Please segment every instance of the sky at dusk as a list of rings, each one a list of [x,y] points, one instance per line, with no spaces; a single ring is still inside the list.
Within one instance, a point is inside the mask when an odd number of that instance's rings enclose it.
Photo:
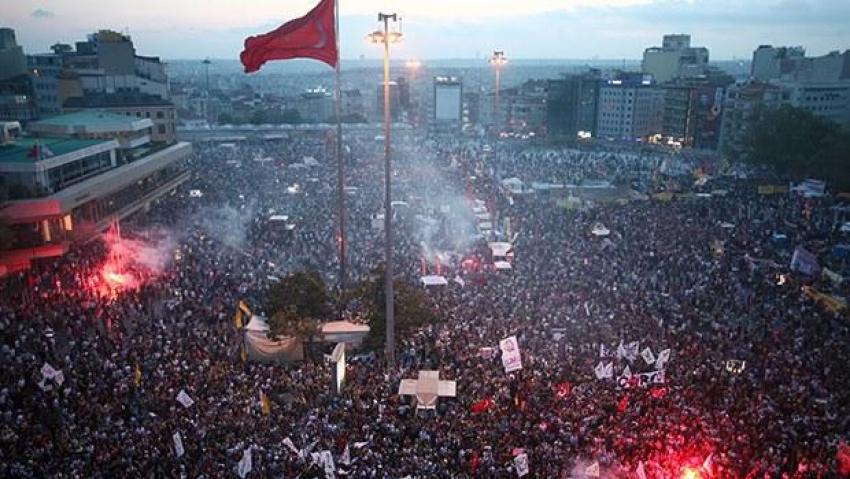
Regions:
[[[377,27],[376,11],[397,12],[403,17],[404,43],[393,49],[399,57],[436,58],[476,58],[500,48],[513,58],[612,59],[639,59],[645,47],[658,45],[664,33],[691,33],[693,46],[708,46],[712,59],[749,58],[758,44],[803,45],[811,56],[850,48],[850,0],[394,0],[340,0],[342,58],[377,58],[381,50],[365,42],[365,34]],[[90,0],[0,0],[0,26],[12,27],[27,53],[44,52],[55,42],[71,43],[98,29],[129,30],[139,54],[160,56],[168,59],[237,58],[245,36],[265,32],[294,17],[304,15],[318,0],[146,0],[142,1]]]

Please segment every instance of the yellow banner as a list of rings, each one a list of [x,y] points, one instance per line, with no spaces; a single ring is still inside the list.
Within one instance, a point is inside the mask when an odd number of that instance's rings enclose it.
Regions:
[[[835,313],[841,313],[846,307],[846,303],[843,301],[833,296],[822,293],[808,286],[803,286],[802,289],[804,294],[816,302],[822,304],[822,305]]]
[[[250,309],[247,304],[243,300],[239,300],[238,307],[245,315],[251,316],[252,314]]]
[[[787,185],[762,185],[758,187],[758,193],[762,195],[781,194],[788,193],[789,190]]]
[[[243,327],[243,318],[242,311],[237,309],[236,313],[235,313],[233,318],[235,327],[238,329],[242,329]]]

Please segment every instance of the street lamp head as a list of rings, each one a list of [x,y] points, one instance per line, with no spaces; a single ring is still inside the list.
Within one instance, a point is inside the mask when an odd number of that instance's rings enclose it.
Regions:
[[[367,41],[368,39],[371,43],[380,44],[378,43],[383,43],[384,39],[384,33],[380,31],[377,30],[367,35]]]
[[[399,43],[401,42],[403,37],[402,33],[398,32],[389,32],[388,37],[388,42],[391,43]]]

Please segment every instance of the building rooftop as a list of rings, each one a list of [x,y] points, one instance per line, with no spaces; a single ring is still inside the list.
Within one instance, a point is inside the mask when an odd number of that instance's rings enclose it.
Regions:
[[[139,118],[98,110],[89,110],[60,115],[28,124],[28,130],[33,133],[61,136],[80,134],[117,133],[136,131],[140,131],[154,126],[153,121],[147,118]]]
[[[0,163],[33,163],[37,160],[33,157],[33,148],[37,142],[40,146],[45,157],[51,157],[58,156],[99,144],[111,141],[113,140],[88,140],[57,138],[48,138],[18,137],[13,144],[4,145],[0,145]]]
[[[133,92],[133,93],[91,94],[91,93],[81,97],[73,97],[66,100],[63,106],[65,108],[103,108],[126,107],[133,107],[138,106],[142,107],[159,106],[173,106],[173,103],[156,95]]]

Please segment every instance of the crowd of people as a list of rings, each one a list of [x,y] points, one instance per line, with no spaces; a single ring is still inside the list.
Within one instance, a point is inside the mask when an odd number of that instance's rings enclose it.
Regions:
[[[310,360],[293,364],[262,364],[240,359],[240,335],[231,318],[239,299],[261,312],[265,292],[273,282],[296,269],[318,270],[333,289],[339,282],[336,182],[332,137],[301,132],[286,139],[197,144],[190,163],[194,177],[144,212],[121,223],[122,235],[154,243],[165,260],[162,268],[128,273],[144,275],[140,287],[107,293],[91,286],[109,253],[109,242],[81,244],[59,260],[41,263],[0,283],[0,377],[0,475],[6,477],[233,477],[247,449],[252,459],[248,477],[326,477],[324,467],[311,453],[330,450],[336,474],[351,477],[516,477],[515,457],[526,453],[531,477],[593,477],[621,477],[680,478],[687,467],[706,478],[826,478],[840,474],[840,446],[849,434],[850,332],[846,316],[815,303],[800,291],[805,284],[841,297],[848,289],[831,279],[803,275],[789,268],[793,248],[802,244],[837,274],[848,271],[847,261],[830,255],[829,247],[848,240],[836,227],[833,197],[803,198],[790,194],[760,195],[756,186],[772,179],[725,176],[705,165],[712,178],[695,186],[693,177],[664,174],[667,165],[696,166],[669,152],[600,146],[577,149],[495,144],[473,139],[422,139],[412,132],[394,139],[394,197],[416,213],[399,219],[394,249],[399,279],[416,284],[433,250],[450,250],[456,259],[441,265],[443,276],[463,279],[425,290],[436,321],[398,337],[398,365],[389,367],[378,350],[373,361],[350,361],[341,393],[332,391],[332,363]],[[383,209],[383,145],[371,134],[345,136],[348,282],[363,277],[383,260],[383,233],[376,222]],[[524,181],[579,185],[586,180],[604,180],[619,188],[643,188],[643,200],[633,196],[566,209],[563,195],[582,196],[579,188],[511,196],[500,181],[511,176]],[[419,411],[413,398],[398,395],[399,382],[429,368],[457,384],[457,398],[440,398],[435,411]],[[514,240],[511,270],[495,271],[486,255],[488,239]],[[516,335],[523,369],[506,374],[498,353],[500,339]],[[494,227],[481,235],[472,206],[486,203]],[[626,376],[665,371],[655,384],[639,384]],[[475,254],[485,259],[475,271],[463,268],[461,258]],[[44,363],[63,373],[61,380],[45,381]],[[440,229],[421,227],[429,216],[444,218]],[[686,192],[678,198],[652,199],[661,190]],[[273,214],[286,216],[284,229],[268,221]],[[633,342],[641,353],[648,347],[655,362],[634,354]],[[182,391],[194,402],[187,407],[176,399]],[[597,374],[598,365],[611,365],[612,374]]]

